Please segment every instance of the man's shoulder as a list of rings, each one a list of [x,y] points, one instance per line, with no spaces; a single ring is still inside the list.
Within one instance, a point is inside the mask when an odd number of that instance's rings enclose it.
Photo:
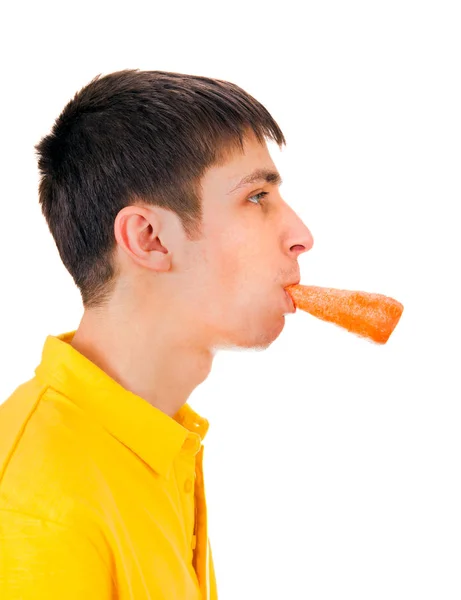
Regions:
[[[73,511],[72,504],[87,480],[88,470],[91,466],[90,448],[88,448],[88,419],[72,402],[59,392],[34,378],[19,386],[13,393],[0,407],[0,509],[34,511],[46,518],[53,518],[53,510],[62,514]]]
[[[11,454],[24,432],[27,425],[36,409],[42,395],[46,389],[35,377],[18,386],[5,402],[0,405],[0,479],[6,461],[10,458]]]

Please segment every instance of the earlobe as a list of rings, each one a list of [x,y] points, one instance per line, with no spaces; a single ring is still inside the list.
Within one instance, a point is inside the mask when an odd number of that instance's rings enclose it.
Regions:
[[[170,270],[171,266],[171,254],[168,252],[165,253],[157,251],[152,252],[152,258],[151,263],[155,271],[166,272]]]

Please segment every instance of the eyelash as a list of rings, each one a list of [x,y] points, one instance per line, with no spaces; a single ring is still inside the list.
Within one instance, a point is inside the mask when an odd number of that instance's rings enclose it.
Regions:
[[[270,193],[266,192],[261,192],[259,193],[254,195],[248,198],[249,201],[253,199],[254,198],[260,197],[260,202],[261,206],[265,201],[262,199]],[[254,204],[256,204],[255,202]]]

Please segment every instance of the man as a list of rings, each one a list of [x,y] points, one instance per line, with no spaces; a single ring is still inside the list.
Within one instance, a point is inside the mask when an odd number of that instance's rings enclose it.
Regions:
[[[281,180],[265,143],[269,138],[281,146],[286,142],[280,128],[264,107],[235,84],[203,77],[155,71],[126,70],[95,78],[69,101],[50,132],[37,146],[41,179],[38,198],[63,262],[80,290],[85,311],[78,330],[47,337],[35,377],[19,386],[0,408],[0,594],[3,600],[36,598],[212,600],[218,597],[207,527],[203,469],[203,441],[209,424],[187,405],[188,396],[208,375],[218,348],[267,348],[282,332],[286,314],[295,310],[283,287],[299,281],[298,256],[312,247],[313,239],[307,228],[280,195]]]

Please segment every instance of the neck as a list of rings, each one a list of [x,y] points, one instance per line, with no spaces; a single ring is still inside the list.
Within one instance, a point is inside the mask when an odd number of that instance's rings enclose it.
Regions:
[[[113,308],[107,307],[102,310],[86,310],[71,343],[74,348],[91,361],[126,389],[139,396],[172,418],[187,401],[193,390],[206,379],[211,369],[214,354],[210,349],[197,347],[184,333],[185,328],[181,327],[174,315],[170,319],[164,313],[157,323],[146,325],[135,311],[122,310],[120,315]]]

